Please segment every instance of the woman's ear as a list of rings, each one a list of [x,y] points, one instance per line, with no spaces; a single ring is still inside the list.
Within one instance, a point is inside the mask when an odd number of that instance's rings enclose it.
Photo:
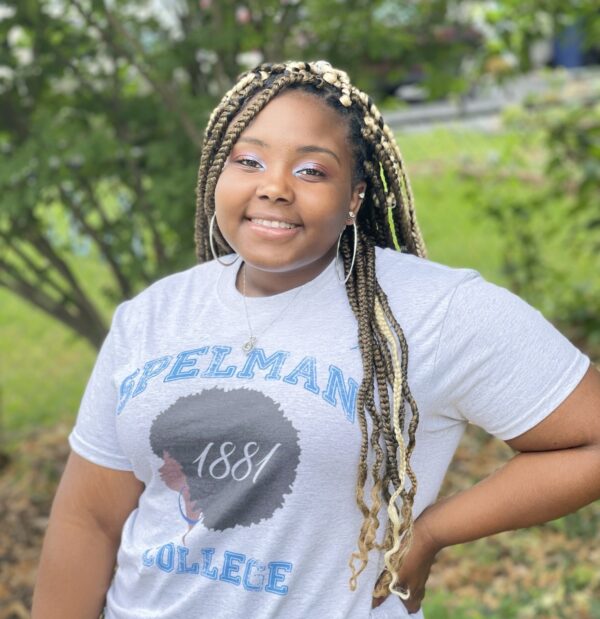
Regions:
[[[358,182],[353,189],[350,203],[349,210],[354,213],[354,218],[347,218],[347,224],[350,225],[355,221],[364,200],[365,194],[367,189],[367,185],[365,181]]]

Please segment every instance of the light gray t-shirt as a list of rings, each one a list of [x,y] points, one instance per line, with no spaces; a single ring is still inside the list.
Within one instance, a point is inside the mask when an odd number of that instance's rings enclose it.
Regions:
[[[117,560],[119,565],[107,596],[106,619],[227,619],[241,617],[264,619],[385,619],[408,616],[400,600],[393,596],[371,611],[372,592],[384,558],[374,551],[354,593],[349,588],[349,557],[356,548],[362,517],[355,500],[361,436],[356,400],[362,374],[356,322],[333,263],[304,287],[269,297],[247,298],[247,311],[258,346],[247,355],[241,348],[250,335],[243,300],[234,283],[239,263],[226,269],[214,261],[165,278],[118,308],[88,384],[70,442],[76,452],[100,466],[131,471],[146,485],[138,506],[125,522]],[[412,463],[418,480],[414,517],[434,501],[466,424],[471,421],[504,440],[518,436],[540,422],[568,396],[588,369],[589,359],[562,336],[540,313],[511,293],[484,280],[476,271],[449,267],[395,251],[377,249],[377,275],[409,345],[408,381],[421,414]],[[381,541],[388,515],[383,505],[377,540]],[[369,504],[372,481],[368,479],[364,494]]]

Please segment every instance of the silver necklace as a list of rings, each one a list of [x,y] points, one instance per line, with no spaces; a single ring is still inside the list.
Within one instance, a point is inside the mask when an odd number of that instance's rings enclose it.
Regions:
[[[259,336],[262,337],[269,328],[283,315],[296,299],[302,290],[304,286],[300,287],[292,298],[267,326],[263,329],[261,333],[258,335],[254,335],[249,315],[246,298],[246,266],[244,262],[242,269],[242,296],[249,334],[248,340],[242,345],[242,349],[246,355],[255,348]]]

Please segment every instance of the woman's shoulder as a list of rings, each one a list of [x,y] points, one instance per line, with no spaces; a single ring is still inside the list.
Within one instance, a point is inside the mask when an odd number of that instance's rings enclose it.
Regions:
[[[169,274],[157,280],[139,292],[133,297],[122,304],[131,316],[137,317],[150,311],[166,311],[169,307],[173,309],[179,305],[184,305],[203,296],[205,291],[214,289],[222,268],[219,264],[214,261],[195,265],[177,272]]]
[[[405,294],[409,291],[418,292],[420,296],[427,293],[433,296],[438,296],[454,289],[463,282],[472,279],[481,278],[480,274],[476,269],[450,266],[424,258],[404,253],[388,248],[376,248],[376,264],[377,276],[382,286],[386,292],[401,291]]]

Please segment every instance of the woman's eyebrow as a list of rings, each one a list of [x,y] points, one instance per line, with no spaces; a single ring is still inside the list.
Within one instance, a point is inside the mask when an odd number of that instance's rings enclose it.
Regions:
[[[268,145],[264,142],[263,141],[256,138],[248,137],[241,137],[237,140],[238,144],[240,142],[244,142],[248,143],[255,144],[262,147],[268,147]]]
[[[307,145],[298,147],[297,152],[304,153],[311,153],[316,152],[321,153],[328,154],[335,158],[337,162],[341,165],[339,157],[331,150],[327,148],[315,145]],[[269,145],[263,141],[257,138],[247,136],[245,137],[241,137],[238,139],[238,143],[243,142],[253,144],[260,146],[267,149]]]
[[[327,148],[314,145],[307,145],[298,148],[297,151],[303,153],[308,153],[315,152],[328,154],[335,158],[337,162],[341,165],[339,157],[331,150]]]

